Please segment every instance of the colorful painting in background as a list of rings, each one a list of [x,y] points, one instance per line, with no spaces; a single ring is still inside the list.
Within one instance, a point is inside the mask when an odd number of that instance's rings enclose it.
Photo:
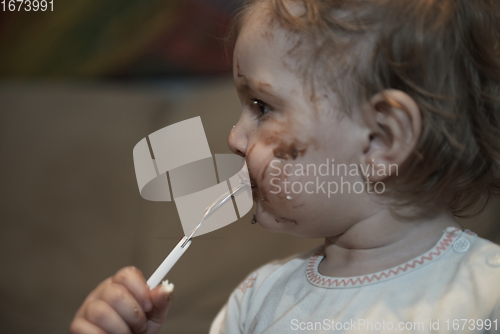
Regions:
[[[145,79],[169,76],[212,75],[231,73],[232,46],[225,44],[224,40],[230,25],[231,19],[241,2],[236,0],[116,0],[110,1],[86,0],[54,1],[54,11],[0,11],[0,78],[98,78]]]

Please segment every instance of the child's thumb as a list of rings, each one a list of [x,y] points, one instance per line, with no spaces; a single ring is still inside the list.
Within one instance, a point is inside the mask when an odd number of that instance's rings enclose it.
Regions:
[[[150,292],[150,297],[153,305],[153,309],[147,313],[148,323],[147,334],[151,334],[159,332],[160,328],[165,320],[173,297],[173,285],[166,280],[161,284],[152,290]]]

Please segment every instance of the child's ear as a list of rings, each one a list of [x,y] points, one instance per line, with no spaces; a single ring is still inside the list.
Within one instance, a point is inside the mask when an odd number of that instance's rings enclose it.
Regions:
[[[368,171],[370,180],[375,182],[380,181],[392,175],[397,175],[399,172],[399,168],[412,153],[418,143],[421,132],[421,127],[422,123],[420,110],[415,102],[410,96],[403,92],[398,90],[386,90],[377,94],[371,98],[368,104],[365,115],[368,128],[368,137],[365,142],[363,156],[363,170]]]

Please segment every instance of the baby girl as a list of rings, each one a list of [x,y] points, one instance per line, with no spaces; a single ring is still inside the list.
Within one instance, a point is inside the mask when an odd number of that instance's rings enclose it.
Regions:
[[[256,210],[253,220],[268,230],[312,238],[324,238],[324,244],[311,251],[264,265],[251,273],[233,292],[211,325],[210,333],[325,333],[330,332],[411,333],[500,332],[500,247],[461,227],[454,217],[478,214],[500,190],[500,180],[496,174],[500,164],[500,4],[492,0],[337,0],[321,1],[263,0],[249,2],[236,18],[233,32],[236,39],[233,66],[234,81],[242,104],[242,115],[229,136],[230,150],[246,158]],[[140,271],[126,268],[99,285],[83,303],[71,325],[71,333],[157,333],[169,306],[168,293],[162,285],[150,292]]]

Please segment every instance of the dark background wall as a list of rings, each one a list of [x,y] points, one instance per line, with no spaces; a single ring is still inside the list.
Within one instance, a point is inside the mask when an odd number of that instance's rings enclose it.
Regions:
[[[55,1],[53,11],[26,11],[27,5],[21,7],[19,12],[17,2],[15,11],[6,10],[0,4],[0,75],[10,77],[75,78],[162,78],[166,76],[207,75],[226,73],[231,70],[231,46],[225,53],[224,38],[232,16],[241,3],[237,0],[148,0],[144,1],[122,0],[101,1],[89,0]]]

